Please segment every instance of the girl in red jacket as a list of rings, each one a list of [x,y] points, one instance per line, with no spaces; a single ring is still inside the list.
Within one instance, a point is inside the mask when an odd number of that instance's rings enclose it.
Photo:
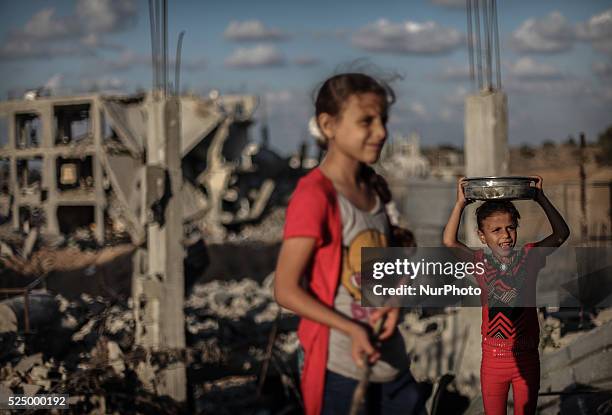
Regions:
[[[300,180],[287,208],[283,243],[280,251],[275,278],[275,298],[280,305],[293,311],[301,317],[298,335],[304,355],[301,383],[306,414],[345,414],[349,412],[352,396],[366,359],[372,365],[371,386],[365,405],[374,406],[383,414],[412,414],[420,404],[416,384],[408,369],[409,363],[403,339],[397,330],[399,309],[388,307],[376,309],[361,307],[360,276],[360,247],[386,247],[391,235],[391,226],[385,211],[390,195],[381,184],[385,181],[368,166],[378,160],[387,136],[386,126],[389,107],[394,101],[393,91],[384,83],[362,73],[346,73],[331,77],[320,86],[315,103],[316,115],[315,120],[320,139],[327,151],[321,164]],[[372,328],[385,315],[385,322],[378,339],[372,339]]]

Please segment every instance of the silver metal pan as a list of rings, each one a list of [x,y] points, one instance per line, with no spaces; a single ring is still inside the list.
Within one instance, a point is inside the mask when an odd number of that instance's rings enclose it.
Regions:
[[[466,199],[477,200],[504,200],[527,199],[532,199],[535,194],[535,187],[531,184],[535,185],[536,179],[530,177],[520,176],[509,176],[505,177],[477,177],[467,178],[464,190]]]

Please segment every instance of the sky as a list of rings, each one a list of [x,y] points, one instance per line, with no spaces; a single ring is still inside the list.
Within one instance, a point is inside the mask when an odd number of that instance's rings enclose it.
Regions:
[[[178,33],[185,31],[182,57],[181,90],[207,96],[214,89],[223,94],[254,94],[261,98],[250,137],[258,142],[263,118],[269,125],[271,146],[284,155],[294,152],[302,140],[311,140],[306,126],[314,110],[312,94],[320,83],[338,71],[364,69],[391,82],[397,96],[388,124],[391,138],[419,132],[422,146],[445,144],[463,146],[464,96],[478,92],[469,77],[465,0],[387,0],[281,1],[257,0],[197,1],[169,0],[169,52],[174,62]],[[497,1],[499,28],[502,88],[508,97],[509,139],[510,145],[536,145],[548,140],[563,141],[584,131],[589,142],[612,123],[612,0]],[[83,93],[92,90],[129,93],[151,87],[149,10],[147,0],[82,0],[50,1],[32,0],[25,2],[0,2],[0,99],[21,95],[26,90],[46,85],[56,95]],[[174,80],[174,64],[169,77]]]

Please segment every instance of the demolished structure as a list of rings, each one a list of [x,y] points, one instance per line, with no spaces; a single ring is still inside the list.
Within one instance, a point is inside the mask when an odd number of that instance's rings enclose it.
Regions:
[[[155,220],[164,202],[165,180],[161,171],[151,171],[147,177],[154,190],[146,200],[141,200],[139,192],[145,164],[147,125],[153,118],[150,112],[151,95],[121,96],[94,95],[0,102],[0,116],[6,119],[8,141],[0,149],[0,203],[2,216],[11,216],[12,229],[27,232],[34,226],[40,226],[40,231],[48,235],[70,234],[79,228],[88,227],[99,243],[103,243],[111,231],[126,231],[136,244],[143,241],[144,230],[138,214],[143,209],[149,210],[150,220]],[[205,225],[211,234],[223,234],[223,225],[235,225],[258,219],[263,212],[275,188],[275,178],[285,166],[281,157],[248,141],[248,130],[256,104],[255,96],[229,96],[212,99],[184,96],[180,99],[181,115],[181,168],[185,179],[181,194],[185,224]],[[269,164],[260,170],[254,160]]]
[[[184,316],[185,277],[184,264],[190,245],[206,240],[206,244],[223,240],[227,230],[258,221],[274,199],[282,201],[301,173],[301,166],[290,167],[290,163],[266,148],[249,141],[248,131],[257,102],[252,96],[212,96],[206,99],[193,96],[162,97],[158,90],[148,94],[128,96],[108,96],[97,94],[74,97],[49,97],[0,103],[0,116],[5,119],[7,134],[0,151],[1,198],[0,221],[2,237],[2,261],[19,274],[34,274],[36,286],[54,267],[43,263],[56,256],[52,250],[42,255],[35,251],[36,267],[27,261],[36,246],[61,246],[67,238],[91,239],[94,249],[111,244],[122,234],[132,248],[125,250],[132,258],[130,290],[134,306],[135,343],[146,350],[145,364],[138,367],[137,374],[149,390],[181,402],[187,399],[184,353],[185,349]],[[128,280],[122,270],[107,280],[108,274],[95,258],[84,270],[96,291],[101,284],[104,291],[114,292]],[[24,294],[24,311],[28,315],[28,290],[35,287],[28,280],[17,286]],[[153,354],[162,352],[172,360],[161,366],[152,363]],[[0,284],[0,289],[15,289],[6,283],[20,280],[10,276]],[[82,280],[78,270],[73,282]],[[9,242],[21,238],[22,242],[15,244]]]

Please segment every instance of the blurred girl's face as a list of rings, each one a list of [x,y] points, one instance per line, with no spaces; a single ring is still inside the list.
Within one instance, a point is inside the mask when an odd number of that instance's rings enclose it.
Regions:
[[[339,116],[335,117],[329,136],[328,145],[330,151],[338,151],[351,158],[364,163],[371,164],[377,161],[387,137],[386,123],[388,117],[384,98],[374,93],[363,93],[350,95]]]

